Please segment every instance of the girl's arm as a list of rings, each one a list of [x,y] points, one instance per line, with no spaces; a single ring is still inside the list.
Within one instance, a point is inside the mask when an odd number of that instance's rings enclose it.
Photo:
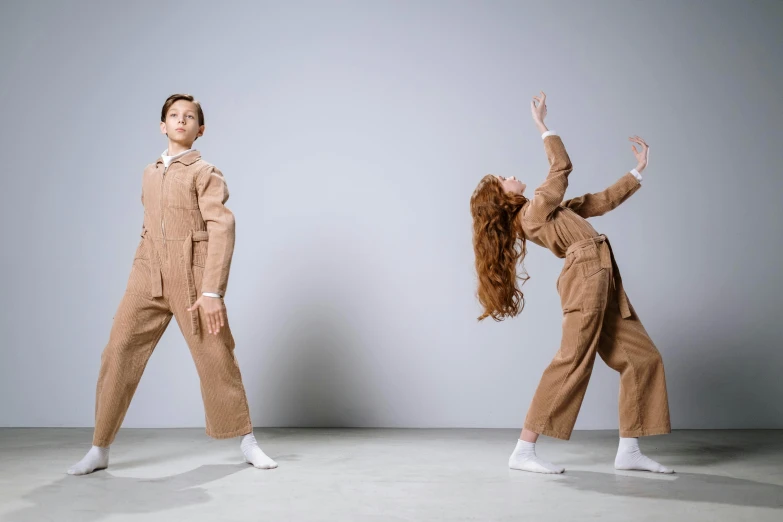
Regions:
[[[604,191],[597,193],[588,194],[562,202],[564,206],[571,209],[584,218],[600,216],[616,208],[625,201],[641,187],[641,173],[647,166],[649,148],[644,140],[636,136],[629,139],[643,148],[638,152],[633,144],[632,148],[638,162],[636,167]]]
[[[534,97],[531,103],[531,112],[535,123],[542,135],[550,167],[546,180],[534,191],[534,195],[526,212],[525,219],[534,222],[543,222],[548,220],[552,214],[562,203],[568,184],[568,176],[573,169],[570,159],[560,137],[548,130],[544,123],[544,119],[547,113],[546,100],[546,95],[542,92],[540,97]]]

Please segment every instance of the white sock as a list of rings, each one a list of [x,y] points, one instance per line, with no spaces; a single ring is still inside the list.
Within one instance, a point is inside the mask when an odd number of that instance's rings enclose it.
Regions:
[[[535,443],[527,442],[519,439],[516,447],[509,460],[509,467],[513,469],[532,472],[549,474],[564,473],[564,468],[549,463],[538,458],[535,453]]]
[[[109,447],[92,446],[92,447],[87,453],[84,458],[67,470],[67,473],[71,475],[84,475],[99,470],[108,468],[109,456]]]
[[[252,432],[242,437],[240,446],[247,462],[259,469],[273,469],[277,467],[277,463],[265,454],[258,445],[253,433]]]
[[[647,471],[659,473],[674,473],[674,471],[666,467],[643,455],[639,447],[637,438],[622,438],[621,436],[615,463],[615,468],[619,470],[632,470]]]

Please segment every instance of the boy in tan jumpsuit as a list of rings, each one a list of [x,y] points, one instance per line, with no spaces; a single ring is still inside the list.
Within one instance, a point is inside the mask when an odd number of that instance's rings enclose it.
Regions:
[[[168,147],[157,161],[146,168],[143,175],[142,202],[144,206],[144,224],[125,294],[115,315],[109,341],[102,354],[96,397],[96,416],[93,446],[84,458],[67,471],[73,475],[87,474],[108,467],[109,447],[118,431],[148,360],[171,319],[175,317],[189,347],[199,375],[206,416],[206,434],[218,439],[242,436],[240,446],[246,461],[261,469],[273,469],[278,465],[259,448],[253,434],[246,395],[234,352],[234,341],[227,320],[223,297],[226,291],[235,238],[234,215],[225,205],[229,194],[223,175],[217,168],[204,161],[198,151],[191,148],[195,140],[204,133],[204,116],[200,105],[192,96],[177,94],[168,98],[161,112],[161,133],[168,135]]]

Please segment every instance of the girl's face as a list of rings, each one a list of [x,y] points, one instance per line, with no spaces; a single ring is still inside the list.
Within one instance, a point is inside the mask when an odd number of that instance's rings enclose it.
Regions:
[[[526,188],[525,184],[519,181],[514,177],[505,178],[498,175],[497,178],[500,182],[505,192],[514,194],[523,195]]]

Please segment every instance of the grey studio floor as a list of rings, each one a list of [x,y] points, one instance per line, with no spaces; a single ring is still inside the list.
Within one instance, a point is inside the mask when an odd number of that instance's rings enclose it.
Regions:
[[[519,432],[507,429],[256,429],[256,436],[266,452],[280,463],[278,470],[259,471],[241,462],[237,440],[217,441],[208,439],[200,429],[123,429],[112,449],[110,468],[85,477],[68,477],[63,471],[89,448],[90,429],[0,429],[0,521],[54,521],[319,521],[554,520],[651,521],[656,520],[783,521],[783,432],[770,430],[746,431],[676,431],[670,436],[643,439],[643,450],[678,472],[670,476],[615,471],[612,466],[617,434],[611,431],[577,431],[569,442],[541,439],[539,454],[568,468],[564,475],[546,476],[509,470],[506,461]]]

